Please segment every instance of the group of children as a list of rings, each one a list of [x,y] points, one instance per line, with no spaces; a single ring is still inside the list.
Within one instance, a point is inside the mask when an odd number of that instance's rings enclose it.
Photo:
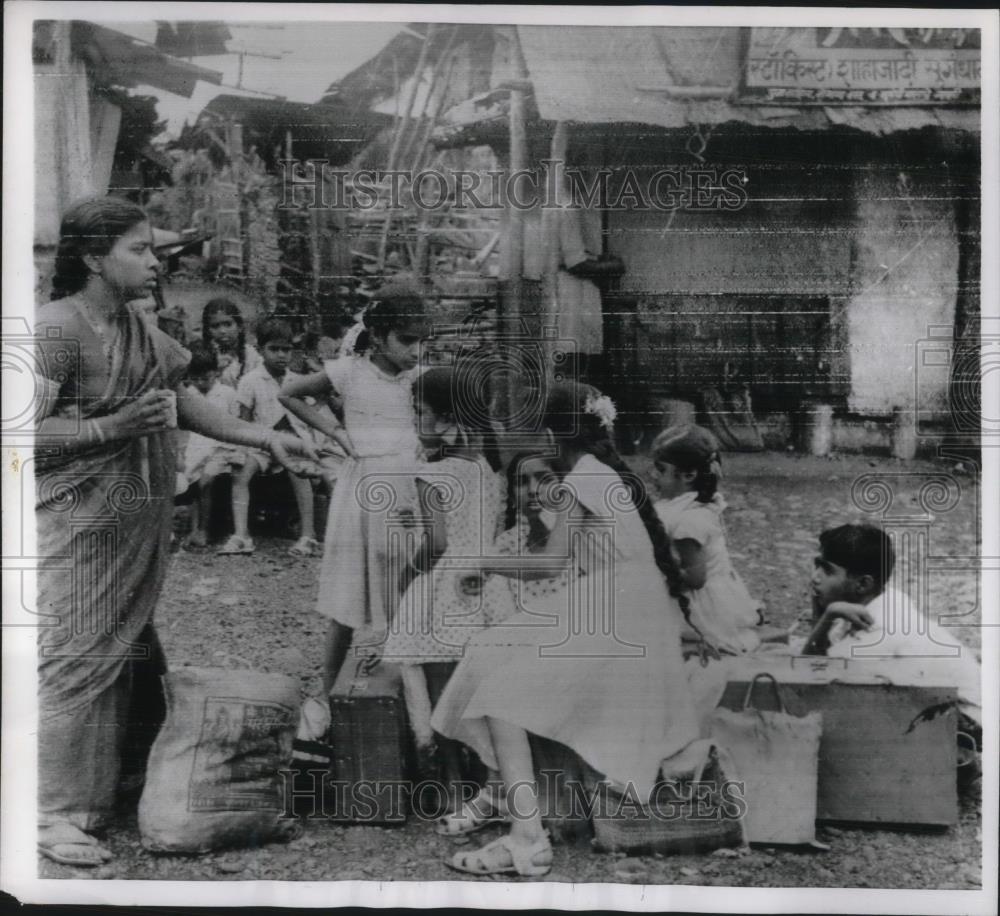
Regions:
[[[420,369],[419,348],[429,328],[420,294],[403,285],[387,287],[365,313],[364,328],[350,352],[337,355],[333,338],[309,353],[297,352],[291,330],[283,321],[262,321],[254,348],[248,344],[237,308],[217,299],[204,310],[205,346],[195,349],[188,380],[203,393],[253,421],[311,438],[323,462],[303,464],[293,482],[303,532],[292,552],[308,555],[318,550],[313,523],[311,480],[335,481],[325,537],[317,607],[330,622],[324,650],[324,694],[331,692],[350,649],[363,645],[399,666],[417,747],[427,754],[445,738],[464,742],[509,783],[525,777],[523,733],[534,732],[567,744],[608,775],[625,774],[634,782],[655,778],[647,767],[698,736],[698,722],[683,666],[682,642],[702,643],[714,654],[740,655],[760,649],[763,614],[730,562],[726,541],[719,446],[710,432],[693,424],[665,429],[651,446],[655,501],[613,449],[614,406],[588,385],[558,386],[547,397],[543,437],[502,464],[486,390],[473,364]],[[814,627],[802,645],[785,648],[807,654],[926,655],[927,645],[901,639],[890,615],[910,612],[891,585],[892,545],[878,528],[848,525],[822,533],[813,577]],[[252,553],[246,526],[249,481],[274,469],[268,455],[192,439],[184,475],[202,491],[194,543],[204,543],[212,479],[224,470],[233,473],[234,533],[220,552]],[[459,859],[475,874],[545,867],[546,847],[536,824],[524,822],[487,854]],[[495,800],[481,798],[438,823],[448,836],[472,831],[497,816]],[[966,650],[960,666],[962,700],[978,699],[978,669]],[[954,644],[933,627],[928,639]]]
[[[339,434],[324,437],[285,409],[277,398],[285,381],[313,368],[322,358],[336,358],[344,328],[332,321],[319,333],[295,335],[288,322],[274,318],[261,321],[256,330],[256,346],[249,343],[243,317],[237,304],[226,298],[211,299],[202,312],[202,340],[189,344],[191,356],[186,383],[234,416],[311,440],[319,456],[319,462],[299,461],[290,480],[300,519],[300,536],[289,552],[294,556],[313,556],[321,549],[316,537],[314,514],[314,484],[332,490],[339,464],[345,457]],[[192,530],[183,543],[190,548],[207,547],[213,516],[214,483],[220,475],[231,474],[233,533],[217,551],[223,555],[253,554],[255,547],[248,533],[250,482],[258,475],[271,475],[284,470],[264,451],[230,446],[197,434],[190,434],[183,451],[183,467],[179,470],[178,495],[189,492],[192,498]],[[315,406],[334,421],[337,404],[333,402]]]

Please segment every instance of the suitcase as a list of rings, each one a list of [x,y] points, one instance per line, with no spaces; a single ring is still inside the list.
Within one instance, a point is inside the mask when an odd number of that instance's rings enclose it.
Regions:
[[[819,710],[824,718],[819,751],[817,821],[904,825],[953,826],[958,818],[956,777],[957,735],[956,688],[939,675],[919,669],[911,659],[849,659],[803,656],[750,657],[735,663],[719,706],[738,711],[750,682],[757,673],[770,672],[782,686],[782,696],[789,712],[796,715]],[[762,691],[760,709],[776,709],[771,695]]]
[[[324,813],[333,822],[384,825],[405,824],[409,808],[410,774],[412,770],[412,744],[398,668],[372,656],[355,661],[350,655],[336,681],[330,695],[332,761],[328,780],[324,788]]]

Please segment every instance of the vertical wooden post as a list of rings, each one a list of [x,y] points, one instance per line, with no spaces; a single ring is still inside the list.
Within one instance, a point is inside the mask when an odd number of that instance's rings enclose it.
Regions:
[[[507,262],[509,273],[506,294],[503,298],[499,325],[501,346],[517,336],[520,330],[524,296],[523,266],[524,262],[525,214],[520,208],[512,206],[509,198],[505,206],[508,214],[507,229]],[[526,169],[528,156],[525,117],[525,92],[516,89],[511,91],[509,113],[509,177]],[[512,416],[515,401],[517,378],[511,370],[505,376],[502,404],[508,416]]]
[[[418,87],[423,78],[430,45],[435,34],[435,26],[431,24],[424,39],[419,55],[398,125],[394,135],[387,166],[387,172],[397,170],[403,140],[409,130],[413,115],[414,104]],[[387,200],[386,213],[379,244],[378,257],[378,266],[380,273],[384,270],[390,233],[394,214],[391,200]]]
[[[232,122],[229,137],[230,147],[229,151],[233,182],[236,190],[237,206],[237,236],[240,242],[241,254],[241,284],[244,289],[249,273],[249,247],[247,243],[247,210],[243,186],[243,134],[242,123]]]

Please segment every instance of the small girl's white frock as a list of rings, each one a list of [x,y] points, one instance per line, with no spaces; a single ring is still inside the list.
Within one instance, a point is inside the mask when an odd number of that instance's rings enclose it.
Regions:
[[[370,626],[372,640],[381,644],[397,598],[398,552],[404,549],[407,533],[403,513],[414,511],[416,504],[415,477],[419,444],[414,426],[411,386],[417,370],[389,376],[364,356],[358,355],[327,361],[323,367],[343,402],[344,424],[359,457],[346,459],[339,471],[330,506],[320,575],[318,613],[351,628]]]
[[[675,540],[689,539],[698,543],[703,550],[707,569],[706,583],[702,588],[689,592],[691,620],[715,648],[737,654],[753,651],[761,644],[755,628],[759,621],[760,602],[753,599],[732,564],[729,556],[721,516],[726,504],[718,492],[709,503],[698,502],[696,493],[690,492],[670,500],[661,500],[655,504],[655,508],[668,534]]]
[[[470,745],[489,767],[498,767],[485,717],[495,717],[566,745],[618,786],[631,786],[646,799],[659,775],[660,763],[700,735],[683,665],[680,644],[681,611],[668,593],[645,528],[619,475],[590,455],[582,457],[565,480],[583,511],[573,510],[573,559],[563,585],[546,594],[534,591],[510,617],[472,637],[432,716],[434,730]]]
[[[482,597],[464,590],[461,582],[475,572],[468,564],[490,553],[503,501],[503,482],[483,457],[473,460],[461,457],[449,457],[423,466],[415,477],[431,485],[430,498],[444,514],[447,542],[447,548],[431,571],[414,579],[401,600],[383,651],[383,659],[401,664],[454,661],[460,657],[469,638],[489,624],[488,609]]]

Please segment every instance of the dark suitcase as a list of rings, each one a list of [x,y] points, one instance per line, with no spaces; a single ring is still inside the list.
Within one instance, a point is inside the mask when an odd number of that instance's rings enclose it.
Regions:
[[[412,770],[412,744],[403,696],[401,678],[396,666],[382,662],[376,657],[367,657],[356,662],[349,656],[330,694],[332,766],[324,794],[324,809],[327,817],[334,822],[388,825],[405,823],[409,809],[409,775]]]

